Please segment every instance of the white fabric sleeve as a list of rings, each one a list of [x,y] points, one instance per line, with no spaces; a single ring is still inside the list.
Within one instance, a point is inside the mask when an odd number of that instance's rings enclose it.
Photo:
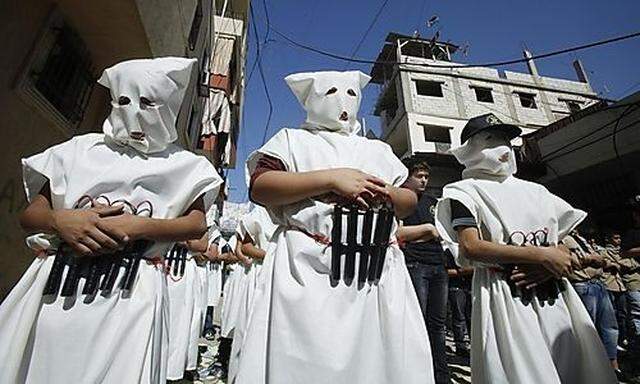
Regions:
[[[185,175],[181,180],[175,180],[191,188],[180,212],[183,213],[201,196],[203,196],[205,207],[204,206],[207,222],[207,226],[211,226],[215,224],[214,219],[216,218],[211,213],[212,207],[218,194],[222,180],[211,163],[206,158],[200,157],[194,167],[190,170],[189,174]]]
[[[215,242],[220,243],[221,239],[221,234],[217,226],[216,225],[209,227],[208,236],[208,245],[210,246]]]
[[[293,168],[293,161],[290,149],[289,130],[288,128],[283,128],[278,132],[260,148],[250,154],[247,159],[246,164],[246,170],[245,174],[247,187],[249,187],[251,176],[255,170],[258,162],[262,155],[266,155],[274,157],[280,160],[284,165],[287,171],[291,171]]]
[[[62,202],[67,189],[67,178],[65,174],[65,159],[72,160],[75,152],[76,137],[67,141],[49,148],[41,153],[22,159],[23,177],[23,182],[26,195],[28,201],[30,203],[48,181],[50,185],[52,203],[54,207],[58,208]]]
[[[235,233],[229,240],[227,243],[228,243],[231,248],[232,252],[235,253],[238,241],[237,236]]]
[[[553,205],[556,215],[558,223],[558,239],[561,240],[566,236],[574,229],[587,217],[587,213],[581,210],[572,207],[571,205],[561,198],[553,194],[547,190],[549,202]]]
[[[463,267],[471,265],[471,261],[458,251],[458,241],[457,232],[454,228],[452,223],[451,208],[451,204],[452,200],[456,200],[465,206],[470,211],[479,226],[480,220],[478,206],[468,194],[458,189],[450,188],[446,186],[443,191],[443,197],[437,202],[436,209],[435,219],[437,231],[448,248],[457,250],[453,253],[454,259],[459,266]]]
[[[404,184],[410,174],[407,168],[393,152],[390,146],[386,143],[382,142],[379,143],[384,145],[381,149],[384,155],[379,158],[380,166],[392,175],[393,179],[389,181],[392,186],[399,187]]]

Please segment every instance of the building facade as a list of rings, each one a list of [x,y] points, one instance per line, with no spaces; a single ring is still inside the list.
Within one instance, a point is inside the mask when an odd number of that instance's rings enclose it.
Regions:
[[[380,93],[374,113],[381,118],[382,139],[391,145],[396,155],[401,158],[418,155],[425,158],[433,168],[430,184],[431,192],[438,196],[444,185],[460,178],[460,167],[448,150],[459,145],[459,138],[463,127],[470,118],[492,112],[502,121],[520,126],[525,134],[536,130],[595,103],[599,98],[590,85],[580,62],[574,63],[578,77],[577,81],[540,76],[532,59],[527,62],[529,73],[502,71],[487,67],[472,67],[453,62],[452,57],[459,48],[455,45],[430,40],[390,33],[371,72],[372,83],[380,85]],[[525,50],[525,57],[532,57]]]
[[[3,171],[0,175],[0,245],[4,255],[0,258],[0,299],[4,298],[33,258],[24,244],[26,234],[19,228],[18,217],[27,204],[23,190],[21,158],[40,152],[75,135],[102,131],[102,123],[110,111],[109,91],[95,83],[103,69],[125,59],[167,56],[193,57],[199,60],[199,73],[194,74],[177,122],[182,146],[195,150],[201,127],[205,108],[210,95],[210,61],[216,42],[215,21],[232,16],[223,16],[223,7],[236,9],[232,17],[246,24],[248,0],[213,1],[193,0],[114,0],[101,2],[74,0],[22,0],[0,2],[0,32],[5,36],[3,49],[0,55],[0,138],[4,148],[0,153],[0,163]],[[231,53],[239,70],[235,76],[241,80],[244,76],[244,55],[239,48]],[[240,87],[235,107],[235,119],[239,120],[243,87]],[[246,46],[246,28],[239,34]],[[238,124],[229,135],[237,138]]]

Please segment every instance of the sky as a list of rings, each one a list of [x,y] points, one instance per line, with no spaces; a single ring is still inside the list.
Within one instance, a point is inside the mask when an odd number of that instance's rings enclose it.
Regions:
[[[459,53],[453,57],[453,62],[478,63],[520,58],[524,47],[537,54],[640,31],[640,0],[537,0],[533,1],[509,0],[387,0],[385,7],[355,55],[356,58],[375,59],[383,45],[386,36],[390,31],[410,35],[417,29],[423,37],[431,37],[439,28],[441,41],[450,40],[453,44],[470,46],[466,57]],[[267,127],[269,105],[258,69],[250,77],[245,93],[243,117],[239,139],[236,168],[228,170],[230,202],[248,201],[244,164],[247,156],[261,146],[265,131],[267,140],[281,128],[298,126],[304,119],[305,113],[283,80],[289,73],[324,70],[360,70],[368,74],[372,68],[370,64],[349,63],[316,54],[293,46],[271,31],[263,45],[267,26],[265,12],[266,5],[271,26],[300,43],[350,57],[385,0],[251,0],[260,42],[260,55],[266,84],[273,107],[272,118]],[[608,45],[535,61],[540,75],[577,80],[571,62],[578,58],[583,62],[592,86],[602,97],[615,100],[640,89],[640,37]],[[372,113],[378,94],[377,85],[369,85],[364,91],[360,114],[365,119],[367,128],[379,135],[379,120]],[[251,70],[256,58],[256,40],[251,23],[250,25],[247,71]],[[500,69],[527,72],[525,64],[521,63]],[[439,17],[439,23],[429,30],[425,22],[434,15]]]

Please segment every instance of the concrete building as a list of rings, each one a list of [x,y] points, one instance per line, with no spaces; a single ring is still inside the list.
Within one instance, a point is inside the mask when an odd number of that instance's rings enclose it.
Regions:
[[[599,102],[575,114],[560,120],[523,137],[523,162],[521,167],[524,177],[543,183],[552,191],[563,197],[572,204],[588,212],[588,224],[600,232],[612,229],[621,230],[628,228],[632,225],[631,216],[626,201],[632,196],[640,194],[640,170],[637,165],[640,164],[640,91],[611,104]]]
[[[3,48],[0,54],[0,142],[4,143],[0,156],[0,212],[0,248],[4,251],[0,261],[0,300],[6,295],[33,258],[24,245],[25,234],[19,227],[18,216],[26,204],[22,182],[21,158],[37,153],[72,136],[93,131],[99,132],[110,109],[109,91],[95,84],[102,70],[122,60],[173,55],[198,58],[200,69],[192,77],[192,83],[177,121],[181,144],[193,150],[198,139],[210,86],[209,73],[211,53],[215,50],[216,37],[215,24],[222,27],[232,19],[235,25],[245,26],[249,0],[228,0],[218,4],[214,1],[192,0],[121,0],[99,1],[65,0],[11,0],[0,2],[0,31],[4,37]],[[236,34],[242,41],[231,55],[236,67],[234,84],[243,83],[246,39],[246,26]],[[237,98],[231,113],[239,120],[244,86],[237,86]],[[227,135],[237,138],[237,123]]]
[[[529,73],[502,71],[487,67],[472,67],[453,62],[452,57],[459,48],[452,44],[390,33],[371,71],[372,83],[380,85],[380,94],[374,113],[381,118],[382,139],[390,144],[399,158],[417,155],[425,158],[433,168],[430,188],[432,193],[439,195],[442,187],[448,183],[459,179],[461,170],[457,162],[447,151],[452,147],[458,146],[461,131],[469,118],[488,113],[493,113],[502,120],[522,127],[524,133],[528,133],[587,107],[598,101],[598,97],[591,87],[580,62],[574,62],[578,77],[577,81],[546,77],[539,74],[532,59],[528,61]],[[525,52],[525,57],[531,57],[530,53]]]

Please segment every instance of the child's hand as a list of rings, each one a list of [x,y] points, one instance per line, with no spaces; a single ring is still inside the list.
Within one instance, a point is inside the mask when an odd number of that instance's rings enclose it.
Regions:
[[[550,247],[540,247],[538,248],[542,255],[542,265],[557,278],[569,275],[572,271],[571,255],[557,247],[552,246]]]
[[[203,253],[207,251],[208,245],[208,240],[206,236],[206,234],[203,238],[195,240],[189,240],[185,241],[185,245],[191,252],[198,253]]]
[[[73,250],[82,255],[87,256],[100,253],[109,253],[121,248],[128,242],[127,234],[117,227],[111,227],[104,224],[105,216],[118,215],[122,216],[122,207],[109,207],[107,208],[83,209],[57,210],[53,212],[53,227],[57,233]]]
[[[209,245],[207,250],[204,253],[204,255],[208,260],[213,262],[220,261],[220,254],[218,249],[217,244],[212,244],[210,245]]]
[[[100,219],[100,225],[110,233],[118,231],[129,240],[134,240],[139,238],[143,228],[146,217],[137,216],[127,213],[116,216],[106,217]]]
[[[515,282],[516,286],[527,289],[531,289],[540,284],[554,277],[552,273],[543,266],[538,264],[522,264],[513,269],[510,279]]]
[[[371,203],[389,198],[389,193],[386,187],[386,183],[382,180],[374,176],[365,173],[356,169],[346,168],[330,169],[331,187],[332,192],[338,195],[356,203],[366,209],[368,209]]]

